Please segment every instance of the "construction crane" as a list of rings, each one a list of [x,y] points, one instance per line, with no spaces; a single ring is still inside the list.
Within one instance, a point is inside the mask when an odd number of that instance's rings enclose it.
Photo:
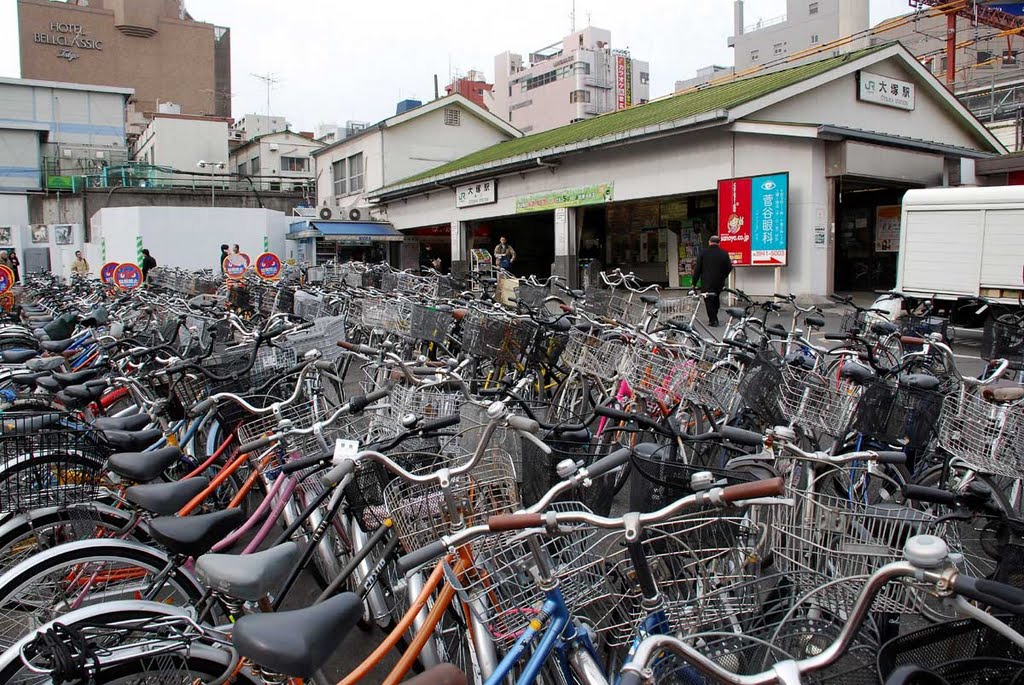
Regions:
[[[1021,13],[1024,8],[1024,3],[1005,0],[908,0],[911,7],[931,7],[946,14],[947,20],[946,48],[947,58],[946,80],[951,90],[953,88],[956,74],[957,18],[962,16],[974,23],[989,26],[1002,31],[1004,35],[1010,36],[1024,32],[1024,16],[1013,14],[1011,10]]]

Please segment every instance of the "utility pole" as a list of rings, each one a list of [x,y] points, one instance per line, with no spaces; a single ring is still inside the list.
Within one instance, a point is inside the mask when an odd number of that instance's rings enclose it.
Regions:
[[[283,80],[273,73],[269,72],[265,74],[258,74],[252,73],[251,75],[266,85],[266,113],[268,120],[271,115],[270,107],[271,97],[271,92],[272,88],[277,86]]]

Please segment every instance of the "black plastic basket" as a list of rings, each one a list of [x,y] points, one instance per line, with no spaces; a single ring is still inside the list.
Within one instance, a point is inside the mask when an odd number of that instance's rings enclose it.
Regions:
[[[689,454],[689,463],[672,458],[670,446],[662,446],[656,449],[642,448],[634,451],[631,457],[632,472],[630,479],[630,511],[648,512],[657,510],[695,492],[692,486],[692,476],[699,472],[709,472],[716,484],[733,485],[759,480],[758,476],[754,473],[725,469],[726,461],[732,455],[717,446],[702,455]]]
[[[437,343],[444,343],[453,324],[454,317],[452,312],[421,304],[413,304],[411,309],[409,334],[413,339]]]
[[[783,361],[779,356],[767,351],[762,351],[757,354],[751,362],[747,364],[738,384],[738,392],[747,407],[769,426],[787,424],[781,402],[781,390],[783,382],[781,369]]]
[[[1005,359],[1009,361],[1012,368],[1016,370],[1024,369],[1024,324],[1015,322],[1001,321],[990,318],[985,322],[980,353],[981,358],[988,360],[997,359]]]
[[[905,336],[921,337],[925,337],[932,334],[939,334],[943,340],[948,340],[948,320],[942,317],[934,316],[919,316],[903,315],[899,321],[901,334]]]
[[[897,637],[884,644],[879,650],[877,665],[879,678],[883,683],[899,666],[912,665],[927,668],[951,685],[970,685],[988,683],[1024,683],[1024,651],[988,627],[971,619],[965,619],[929,626]],[[1015,629],[1020,630],[1021,619],[1008,621]]]
[[[889,379],[872,379],[864,384],[864,390],[858,405],[853,430],[890,445],[920,450],[926,449],[936,435],[943,402],[943,394],[937,391],[912,388],[902,383]]]
[[[857,333],[861,333],[865,331],[866,327],[866,313],[854,310],[845,314],[841,320],[840,325],[840,332],[844,334]]]
[[[541,286],[520,282],[515,294],[517,302],[521,303],[532,309],[537,309],[543,306],[545,300],[550,294],[550,290],[548,286]]]
[[[96,498],[103,478],[105,457],[88,430],[65,426],[59,416],[54,416],[53,425],[26,431],[22,427],[35,424],[29,417],[6,413],[0,423],[0,512],[23,511],[52,506],[63,506],[92,501]]]

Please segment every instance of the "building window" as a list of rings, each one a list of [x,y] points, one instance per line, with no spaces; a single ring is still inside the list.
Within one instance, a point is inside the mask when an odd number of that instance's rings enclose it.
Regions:
[[[947,57],[941,55],[939,65],[940,63],[939,74],[945,74],[948,68],[947,61]]]
[[[363,190],[363,153],[358,153],[348,158],[349,186],[349,191],[353,193]]]
[[[808,11],[809,15],[814,15],[818,13],[819,9],[819,2],[810,2],[808,6]]]
[[[1002,54],[1002,66],[1017,66],[1017,59],[1018,51],[1014,50],[1004,50]]]
[[[461,110],[456,108],[444,108],[444,124],[448,126],[461,126]]]
[[[251,160],[251,174],[254,176],[259,175],[260,171],[260,156],[254,156]]]
[[[977,50],[977,59],[976,66],[980,68],[990,68],[992,65],[992,60],[993,56],[991,52],[982,50]]]
[[[242,162],[238,164],[238,168],[237,172],[239,176],[243,176],[243,177],[248,175],[248,162]]]
[[[526,91],[546,85],[553,82],[557,79],[557,73],[554,69],[550,71],[545,72],[536,76],[527,78],[524,83],[524,87]]]
[[[276,192],[281,190],[281,186],[280,182],[271,182],[269,186],[269,190],[271,191],[275,191]]]
[[[589,91],[585,90],[574,90],[569,93],[569,99],[570,103],[589,103],[591,100],[591,95]]]
[[[281,156],[281,172],[305,172],[308,168],[308,158],[292,157]]]
[[[785,53],[787,49],[787,42],[781,42],[773,45],[773,51],[774,55],[780,55]]]
[[[346,159],[336,161],[332,163],[332,173],[334,188],[334,196],[342,196],[347,194]]]
[[[649,84],[649,73],[647,72],[640,72],[640,83],[644,85]]]
[[[759,60],[759,50],[752,50],[750,53],[750,59],[753,63]]]
[[[813,45],[818,44],[820,39],[818,34],[812,34],[811,37],[810,41],[811,45]]]

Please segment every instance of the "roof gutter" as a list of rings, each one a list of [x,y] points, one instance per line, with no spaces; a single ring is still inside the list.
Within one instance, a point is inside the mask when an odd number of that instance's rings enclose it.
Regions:
[[[368,199],[382,201],[415,195],[427,192],[441,182],[448,180],[468,181],[478,176],[492,176],[497,172],[506,172],[554,165],[543,160],[551,160],[569,154],[605,146],[618,145],[672,134],[691,127],[728,121],[728,110],[720,109],[683,119],[665,122],[630,131],[610,134],[602,137],[555,147],[541,151],[533,151],[510,157],[391,187],[367,194]]]
[[[817,128],[819,139],[836,141],[849,140],[881,144],[921,152],[974,159],[987,159],[999,157],[998,153],[986,152],[958,146],[900,137],[876,132],[853,129],[829,125],[822,125]]]

